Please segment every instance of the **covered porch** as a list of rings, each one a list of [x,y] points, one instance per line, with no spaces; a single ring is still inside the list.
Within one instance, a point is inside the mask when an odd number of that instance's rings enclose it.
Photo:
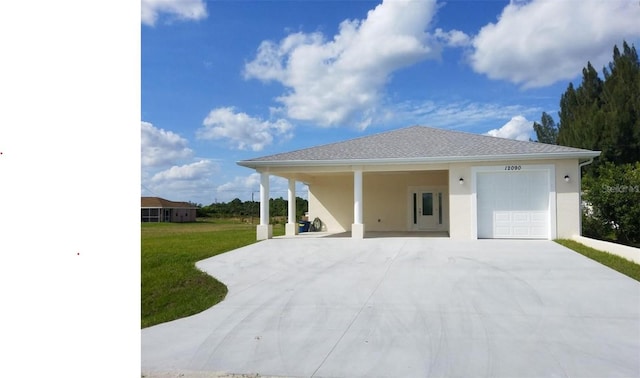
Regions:
[[[309,187],[309,220],[320,219],[322,223],[322,232],[304,233],[300,234],[316,234],[312,237],[350,237],[356,239],[399,236],[449,237],[449,227],[451,220],[450,201],[452,183],[459,186],[459,177],[451,177],[448,165],[421,165],[391,167],[356,166],[325,168],[305,167],[304,173],[291,167],[260,171],[260,223],[257,227],[257,239],[262,240],[272,238],[272,227],[269,223],[269,179],[271,175],[286,178],[288,182],[288,215],[285,227],[285,237],[292,237],[298,235],[298,219],[296,219],[296,182],[302,182]]]

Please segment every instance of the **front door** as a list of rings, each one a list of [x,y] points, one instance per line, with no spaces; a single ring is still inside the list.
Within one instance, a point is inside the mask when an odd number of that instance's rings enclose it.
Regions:
[[[443,192],[435,190],[417,190],[411,192],[412,198],[412,223],[412,229],[417,230],[430,230],[442,228],[443,223]]]

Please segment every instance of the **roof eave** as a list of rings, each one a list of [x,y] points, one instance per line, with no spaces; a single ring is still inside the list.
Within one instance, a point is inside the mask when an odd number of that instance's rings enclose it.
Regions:
[[[586,160],[600,156],[601,151],[580,151],[578,152],[536,153],[522,154],[485,155],[467,156],[457,156],[409,158],[375,159],[348,159],[326,160],[289,160],[267,161],[256,161],[246,160],[237,162],[238,165],[255,169],[273,167],[309,167],[348,166],[359,165],[363,166],[374,165],[390,165],[430,163],[453,163],[475,161],[497,161],[520,160],[538,160],[569,159],[574,158]]]

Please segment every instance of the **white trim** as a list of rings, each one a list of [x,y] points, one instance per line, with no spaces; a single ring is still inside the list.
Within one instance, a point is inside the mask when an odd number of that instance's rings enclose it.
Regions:
[[[260,175],[260,225],[265,226],[269,224],[269,174],[265,172],[261,172]]]
[[[548,171],[549,178],[548,217],[549,226],[548,235],[548,239],[551,240],[555,239],[557,234],[557,219],[556,202],[557,202],[555,186],[555,165],[551,164],[545,165],[537,165],[517,164],[521,168],[517,171]],[[482,166],[471,167],[471,171],[472,181],[471,186],[472,190],[471,197],[471,239],[478,239],[477,230],[477,174],[489,172],[505,172],[505,167],[512,164],[504,164],[506,165]]]
[[[288,179],[288,213],[287,222],[285,226],[285,236],[294,236],[298,234],[298,227],[296,219],[296,189],[295,185],[296,183],[295,179]]]
[[[579,234],[582,235],[582,222],[583,224],[582,217],[583,212],[582,191],[582,185],[581,187],[582,179],[582,167],[589,165],[593,163],[594,157],[584,162],[578,164],[578,183],[581,183],[578,187],[578,197],[579,211],[580,217],[579,215],[578,229]],[[638,262],[640,263],[640,258]]]
[[[296,196],[295,179],[288,179],[288,215],[287,224],[296,224]]]
[[[427,186],[407,186],[407,231],[449,231],[449,190],[448,186],[437,185],[435,186],[425,185]],[[442,216],[443,220],[442,224],[438,224],[434,227],[425,229],[420,229],[413,222],[413,194],[424,192],[442,193]]]
[[[572,151],[570,152],[556,152],[513,154],[484,155],[464,156],[438,156],[434,157],[400,158],[352,159],[320,160],[282,160],[270,161],[260,160],[254,161],[250,160],[238,161],[238,165],[251,168],[268,167],[317,167],[340,166],[363,165],[390,165],[424,163],[445,163],[468,162],[486,162],[505,161],[528,160],[549,160],[574,158],[583,159],[589,159],[600,155],[600,151]]]
[[[354,224],[363,224],[363,173],[361,169],[355,169],[354,172]]]
[[[549,240],[556,239],[557,235],[557,211],[556,206],[557,202],[556,183],[556,176],[555,165],[549,165],[549,191],[550,189],[549,198],[549,222],[550,227],[549,232]]]

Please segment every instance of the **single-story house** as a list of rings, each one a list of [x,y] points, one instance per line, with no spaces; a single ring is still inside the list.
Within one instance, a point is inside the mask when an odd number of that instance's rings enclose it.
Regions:
[[[141,222],[196,222],[196,207],[189,203],[185,202],[177,202],[171,201],[158,197],[141,197]]]
[[[270,174],[289,179],[289,218],[286,227],[286,235],[295,235],[297,231],[295,215],[295,182],[299,181],[308,185],[309,219],[319,218],[328,232],[351,232],[352,238],[363,238],[365,231],[444,231],[453,239],[504,238],[520,238],[543,239],[568,238],[581,233],[581,167],[592,162],[601,152],[535,142],[521,141],[421,126],[413,126],[336,143],[240,161],[239,165],[254,169],[261,174],[260,199],[260,224],[257,228],[258,240],[272,237],[268,206]]]

